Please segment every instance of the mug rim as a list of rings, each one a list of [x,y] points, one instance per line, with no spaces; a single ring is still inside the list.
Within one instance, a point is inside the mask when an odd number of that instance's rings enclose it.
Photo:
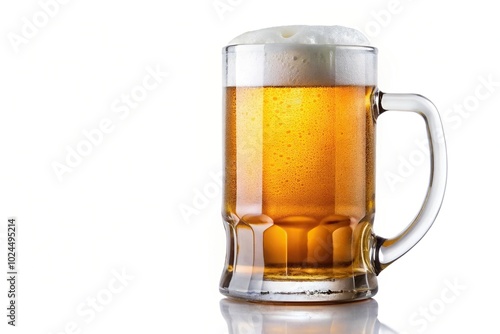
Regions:
[[[231,53],[236,52],[237,49],[246,49],[256,51],[261,50],[267,47],[274,47],[276,46],[282,48],[312,48],[310,49],[319,48],[333,49],[348,50],[352,50],[363,51],[371,53],[378,54],[378,48],[373,46],[365,45],[334,44],[317,44],[295,43],[259,43],[255,44],[233,44],[227,45],[222,48],[223,53]]]

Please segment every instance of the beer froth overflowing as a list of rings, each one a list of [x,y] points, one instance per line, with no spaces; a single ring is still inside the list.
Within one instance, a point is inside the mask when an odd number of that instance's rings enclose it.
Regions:
[[[354,29],[341,26],[282,26],[247,32],[230,41],[226,61],[228,70],[236,73],[233,81],[230,77],[225,83],[226,87],[237,86],[313,86],[344,85],[374,85],[376,81],[376,49],[371,47],[367,38],[360,32]],[[236,56],[235,52],[230,51],[238,48],[247,48],[254,51]],[[367,49],[372,50],[371,55],[366,53]]]

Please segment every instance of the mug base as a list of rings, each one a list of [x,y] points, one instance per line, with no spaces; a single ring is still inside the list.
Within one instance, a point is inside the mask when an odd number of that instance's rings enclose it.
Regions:
[[[348,278],[314,281],[288,281],[266,280],[253,281],[247,282],[248,289],[243,288],[231,280],[228,282],[227,286],[221,284],[220,291],[225,296],[249,301],[264,302],[286,303],[290,302],[323,303],[335,303],[348,302],[366,299],[373,297],[377,292],[378,288],[376,275],[369,273]]]

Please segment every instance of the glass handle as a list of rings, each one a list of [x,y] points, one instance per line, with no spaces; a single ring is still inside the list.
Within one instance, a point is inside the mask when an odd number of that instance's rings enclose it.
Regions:
[[[422,116],[425,122],[429,144],[430,160],[430,174],[429,183],[425,199],[420,210],[414,219],[400,234],[393,238],[387,239],[376,235],[372,251],[371,261],[377,275],[390,264],[402,256],[421,240],[432,225],[441,207],[446,186],[447,172],[447,162],[446,147],[442,123],[438,111],[432,102],[423,96],[414,94],[395,94],[376,92],[374,96],[374,104],[375,118],[387,111],[414,112]]]

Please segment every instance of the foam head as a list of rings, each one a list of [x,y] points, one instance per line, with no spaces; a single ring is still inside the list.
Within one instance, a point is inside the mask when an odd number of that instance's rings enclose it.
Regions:
[[[340,26],[283,26],[262,29],[245,33],[231,40],[229,46],[225,48],[226,86],[318,86],[341,85],[360,85],[371,86],[376,84],[376,49],[371,47],[367,38],[360,32],[354,29]]]
[[[268,44],[275,43],[298,44],[316,44],[339,45],[369,46],[370,42],[362,33],[355,29],[337,25],[333,26],[314,26],[294,25],[292,26],[283,26],[267,28],[254,31],[247,32],[238,36],[230,41],[228,45],[243,44]]]

